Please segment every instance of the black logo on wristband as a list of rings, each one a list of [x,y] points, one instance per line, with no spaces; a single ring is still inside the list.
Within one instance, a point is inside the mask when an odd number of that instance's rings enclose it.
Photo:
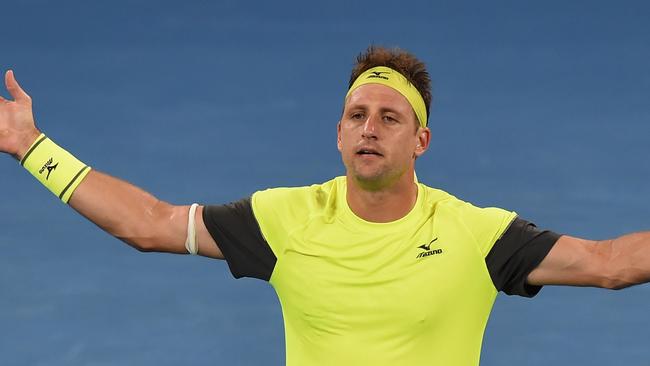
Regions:
[[[57,168],[58,164],[58,162],[55,164],[53,164],[53,158],[50,158],[43,166],[39,171],[39,175],[43,173],[46,168],[48,172],[47,173],[46,180],[48,180],[51,173]]]

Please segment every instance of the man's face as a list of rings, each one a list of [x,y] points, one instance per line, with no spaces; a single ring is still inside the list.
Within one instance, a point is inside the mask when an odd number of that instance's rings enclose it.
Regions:
[[[394,89],[380,84],[366,84],[353,91],[347,99],[341,120],[338,125],[338,147],[349,176],[355,178],[357,182],[369,189],[379,189],[392,185],[410,169],[414,168],[415,157],[423,154],[428,147],[430,137],[428,128],[419,127],[413,110],[407,99]]]

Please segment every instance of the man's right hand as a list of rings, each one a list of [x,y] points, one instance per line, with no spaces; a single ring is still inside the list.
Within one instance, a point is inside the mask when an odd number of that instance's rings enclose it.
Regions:
[[[5,75],[5,84],[8,91],[14,100],[8,100],[0,96],[0,152],[8,153],[20,160],[24,155],[32,144],[41,133],[36,127],[32,111],[32,102],[31,98],[20,86],[16,80],[12,70],[8,70]]]

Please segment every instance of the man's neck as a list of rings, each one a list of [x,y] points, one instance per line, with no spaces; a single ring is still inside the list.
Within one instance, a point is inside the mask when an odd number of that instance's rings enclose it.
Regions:
[[[359,217],[367,221],[381,223],[395,221],[407,215],[414,206],[417,200],[418,190],[417,186],[414,181],[414,177],[412,173],[406,173],[393,184],[383,189],[377,190],[371,190],[363,189],[354,178],[347,176],[347,192],[346,197],[348,205],[353,212]]]

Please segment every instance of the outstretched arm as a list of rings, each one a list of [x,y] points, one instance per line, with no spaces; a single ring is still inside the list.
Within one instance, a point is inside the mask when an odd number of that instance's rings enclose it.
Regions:
[[[126,182],[102,173],[92,170],[83,180],[76,189],[68,202],[71,207],[110,234],[139,250],[178,253],[186,253],[185,244],[189,206],[175,206],[160,200],[139,188]],[[14,100],[8,100],[0,97],[0,151],[11,155],[20,161],[40,134],[35,124],[32,111],[32,99],[20,86],[16,80],[12,71],[5,73],[5,82],[7,89]],[[199,207],[195,215],[197,240],[199,244],[199,254],[209,257],[223,259],[223,255],[203,224],[202,213],[203,207]]]
[[[625,235],[612,240],[594,241],[567,236],[561,237],[538,267],[529,274],[527,280],[530,285],[563,285],[599,287],[613,289],[620,289],[650,281],[650,232],[641,232]]]

